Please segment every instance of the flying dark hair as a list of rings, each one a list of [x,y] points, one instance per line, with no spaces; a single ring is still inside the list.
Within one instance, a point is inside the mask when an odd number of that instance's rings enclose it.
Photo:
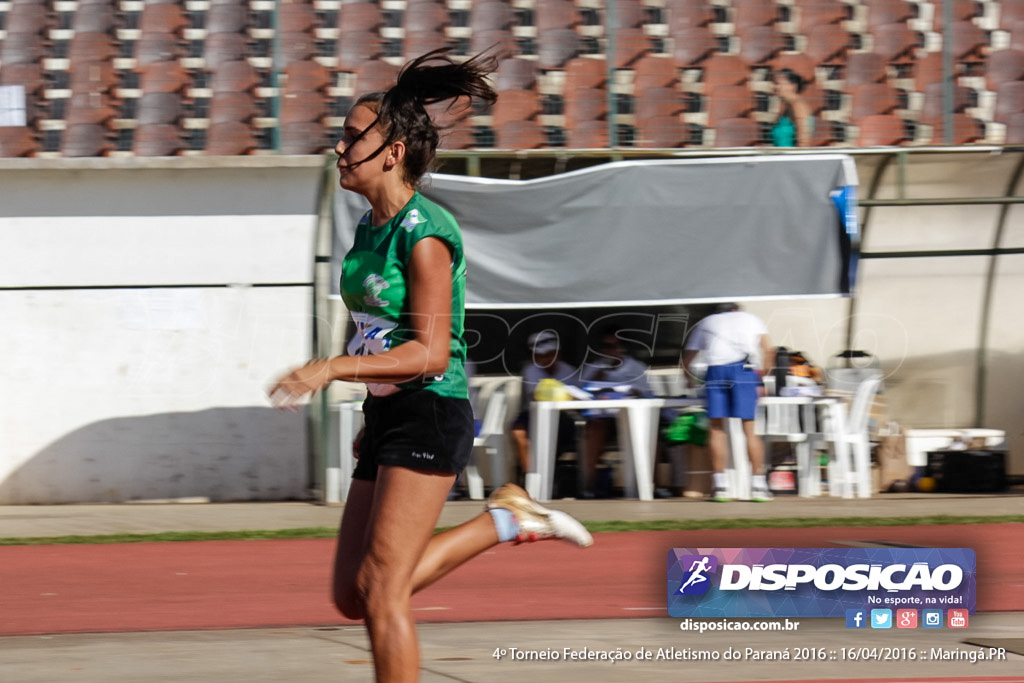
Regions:
[[[406,64],[399,73],[396,84],[386,91],[363,94],[353,106],[366,105],[377,114],[376,120],[363,133],[378,126],[384,136],[384,142],[374,153],[357,163],[363,163],[374,158],[395,141],[405,142],[404,179],[415,187],[433,165],[439,140],[438,127],[426,110],[425,106],[451,100],[453,106],[459,98],[477,99],[492,105],[498,96],[485,77],[496,69],[497,61],[493,56],[477,55],[463,62],[457,62],[448,55],[450,48],[441,48],[427,53]]]

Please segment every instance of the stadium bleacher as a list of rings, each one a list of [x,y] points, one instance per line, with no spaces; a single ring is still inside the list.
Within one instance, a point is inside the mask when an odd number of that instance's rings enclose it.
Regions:
[[[0,0],[0,141],[0,157],[318,154],[333,147],[348,108],[360,93],[388,86],[403,63],[430,49],[447,46],[460,58],[491,48],[502,56],[494,81],[502,96],[490,110],[468,109],[450,119],[441,146],[450,149],[601,148],[615,131],[615,145],[645,148],[767,146],[780,106],[771,75],[786,68],[802,76],[814,119],[814,145],[846,147],[870,145],[1019,144],[1024,129],[1024,0],[925,0],[616,0],[614,17],[601,0]],[[951,37],[952,84],[944,78],[943,44]]]

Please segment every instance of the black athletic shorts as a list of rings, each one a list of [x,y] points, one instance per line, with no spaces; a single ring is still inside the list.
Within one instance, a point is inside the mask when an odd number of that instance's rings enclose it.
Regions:
[[[471,456],[475,432],[475,422],[469,400],[441,396],[429,390],[411,389],[383,397],[368,395],[363,405],[364,421],[365,426],[363,436],[357,447],[359,457],[352,478],[372,481],[376,479],[379,465],[398,466],[420,470],[458,474],[465,468]]]

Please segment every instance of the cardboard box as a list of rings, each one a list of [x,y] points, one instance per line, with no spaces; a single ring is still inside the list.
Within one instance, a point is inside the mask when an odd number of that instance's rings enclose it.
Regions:
[[[889,435],[880,438],[877,451],[879,470],[879,476],[877,490],[881,492],[888,492],[895,481],[909,482],[913,473],[913,469],[907,461],[905,436],[901,435]]]

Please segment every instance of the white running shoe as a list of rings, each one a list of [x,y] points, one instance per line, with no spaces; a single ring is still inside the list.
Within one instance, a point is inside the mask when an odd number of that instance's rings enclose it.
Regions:
[[[506,483],[492,493],[487,502],[487,509],[499,508],[509,510],[516,518],[519,528],[518,542],[534,541],[552,538],[562,539],[584,548],[593,544],[592,536],[581,523],[567,513],[543,507],[531,498],[524,489],[514,484]]]
[[[768,502],[772,501],[774,497],[770,490],[765,486],[752,486],[751,495],[752,502]]]

